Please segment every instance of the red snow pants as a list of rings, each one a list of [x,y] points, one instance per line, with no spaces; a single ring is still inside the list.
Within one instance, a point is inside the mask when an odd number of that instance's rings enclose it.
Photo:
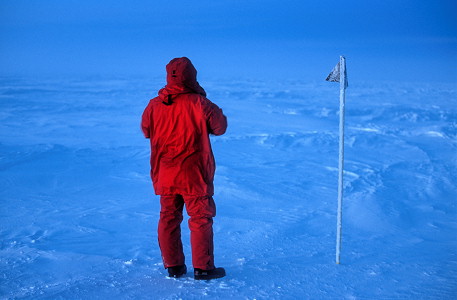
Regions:
[[[183,219],[183,208],[185,203],[187,212],[190,217],[188,223],[191,236],[192,262],[194,268],[206,270],[215,268],[214,264],[213,243],[213,218],[216,214],[216,209],[214,201],[211,196],[193,196],[171,195],[162,195],[160,199],[161,206],[160,217],[158,228],[158,234],[159,246],[161,250],[164,267],[167,268],[184,264],[185,260],[181,238],[181,230],[180,226]]]

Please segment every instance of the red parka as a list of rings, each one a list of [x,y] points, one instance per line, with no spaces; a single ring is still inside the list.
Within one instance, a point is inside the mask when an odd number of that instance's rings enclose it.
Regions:
[[[151,152],[151,176],[156,195],[172,195],[176,194],[202,196],[213,195],[214,191],[213,182],[215,170],[215,162],[208,134],[221,135],[225,133],[227,126],[227,120],[222,111],[219,107],[206,98],[206,93],[196,80],[197,71],[187,57],[173,59],[166,67],[167,75],[167,85],[159,91],[158,96],[150,101],[143,114],[141,127],[146,138],[150,138]]]

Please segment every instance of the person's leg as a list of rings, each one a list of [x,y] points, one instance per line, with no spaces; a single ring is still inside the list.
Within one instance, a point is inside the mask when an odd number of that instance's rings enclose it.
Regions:
[[[161,250],[164,267],[168,268],[176,266],[181,266],[185,264],[185,260],[181,238],[181,230],[180,225],[183,219],[182,213],[184,202],[182,196],[178,195],[163,195],[160,199],[161,207],[159,224],[158,225],[158,237],[160,250]]]
[[[185,196],[184,199],[186,204],[186,208],[189,216],[190,217],[188,222],[191,233],[191,237],[192,259],[193,267],[197,269],[208,270],[214,269],[213,238],[213,218],[216,214],[216,208],[212,196],[197,197],[193,196]]]

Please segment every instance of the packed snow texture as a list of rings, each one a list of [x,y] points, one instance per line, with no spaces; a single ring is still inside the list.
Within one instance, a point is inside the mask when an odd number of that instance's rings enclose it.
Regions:
[[[363,83],[352,82],[347,90],[342,252],[340,265],[335,264],[337,189],[339,84],[325,82],[232,80],[201,82],[209,98],[220,106],[228,117],[229,129],[224,136],[212,138],[217,167],[215,180],[217,212],[214,225],[216,264],[227,269],[227,277],[207,282],[192,279],[188,225],[183,221],[183,238],[189,273],[185,278],[169,279],[161,261],[156,229],[159,216],[159,202],[153,191],[149,176],[149,144],[140,131],[139,124],[142,110],[165,82],[161,79],[109,79],[103,78],[35,80],[3,77],[0,88],[0,298],[113,299],[378,299],[456,299],[457,293],[457,86],[449,84]]]

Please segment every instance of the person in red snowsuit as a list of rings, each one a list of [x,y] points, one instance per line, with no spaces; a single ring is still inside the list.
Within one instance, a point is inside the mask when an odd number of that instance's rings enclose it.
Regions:
[[[227,119],[219,107],[206,98],[206,93],[196,80],[197,71],[189,59],[183,57],[172,59],[166,67],[167,75],[167,85],[159,91],[158,96],[150,101],[143,113],[141,127],[146,138],[150,139],[151,153],[151,176],[155,193],[160,196],[161,209],[158,230],[158,239],[164,265],[171,277],[180,277],[187,272],[181,239],[180,225],[183,219],[182,213],[184,205],[190,218],[188,223],[191,233],[192,261],[195,279],[211,279],[225,276],[225,270],[214,266],[212,218],[217,214],[213,198],[214,190],[213,182],[215,170],[215,162],[210,142],[209,135],[223,135],[227,127]]]

